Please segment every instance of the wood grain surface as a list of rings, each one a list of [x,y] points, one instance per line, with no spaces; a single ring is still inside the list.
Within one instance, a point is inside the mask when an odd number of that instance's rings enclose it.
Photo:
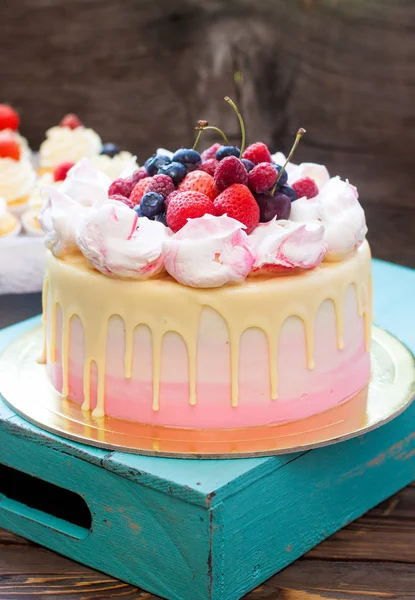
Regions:
[[[319,600],[415,599],[415,486],[409,486],[315,548],[304,557],[297,561],[246,596],[247,600]],[[4,600],[45,598],[52,600],[64,597],[68,600],[91,600],[97,598],[116,598],[154,600],[159,598],[78,564],[5,531],[0,529],[0,598]]]
[[[287,151],[299,125],[308,129],[296,159],[326,163],[331,173],[347,177],[358,187],[367,215],[374,256],[415,267],[415,152],[415,68],[415,3],[408,0],[261,0],[210,0],[204,3],[197,0],[37,0],[5,1],[0,21],[0,100],[12,102],[22,111],[22,129],[34,147],[39,145],[47,128],[58,123],[65,112],[76,112],[105,139],[137,152],[141,162],[158,146],[173,148],[192,143],[195,121],[202,117],[225,128],[233,142],[238,140],[238,122],[222,98],[226,94],[234,97],[241,107],[247,124],[249,140],[263,139],[273,149]],[[235,77],[235,73],[243,74],[243,83]]]

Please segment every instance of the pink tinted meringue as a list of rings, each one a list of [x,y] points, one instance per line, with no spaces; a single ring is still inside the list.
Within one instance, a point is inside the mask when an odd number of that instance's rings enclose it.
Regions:
[[[62,192],[83,206],[91,206],[97,203],[104,203],[108,201],[108,189],[111,183],[111,179],[106,175],[92,166],[88,158],[83,158],[70,169],[65,180],[62,184],[60,188]]]
[[[323,165],[315,163],[301,163],[290,171],[288,174],[288,183],[291,185],[296,181],[303,178],[308,177],[314,180],[318,187],[319,191],[327,184],[330,179],[329,173],[326,167]]]
[[[266,274],[282,272],[295,269],[310,269],[319,265],[327,252],[327,246],[324,240],[324,227],[316,221],[304,224],[296,223],[286,220],[277,221],[274,217],[272,221],[260,224],[249,236],[250,243],[255,257],[252,274]]]
[[[200,218],[189,219],[186,225],[175,234],[165,240],[163,244],[163,252],[166,271],[180,283],[187,286],[204,288],[220,286],[231,283],[242,283],[251,269],[254,259],[244,227],[240,222],[225,215],[218,217],[207,214]]]
[[[160,272],[163,268],[162,244],[167,234],[167,228],[160,222],[151,221],[144,217],[139,219],[136,212],[120,202],[114,201],[88,211],[77,232],[77,243],[82,253],[90,264],[99,271],[107,275],[113,275],[124,278],[146,279]]]

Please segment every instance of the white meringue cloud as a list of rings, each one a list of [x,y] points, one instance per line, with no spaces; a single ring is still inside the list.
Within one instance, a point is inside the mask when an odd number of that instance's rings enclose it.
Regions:
[[[291,185],[298,180],[307,177],[313,179],[317,185],[320,191],[328,182],[330,178],[329,172],[325,166],[320,164],[314,163],[301,163],[290,171],[288,175],[288,183]]]
[[[107,275],[113,275],[124,278],[146,279],[160,272],[163,268],[162,244],[167,235],[167,229],[162,223],[142,218],[138,218],[136,212],[122,203],[114,201],[99,207],[95,207],[89,211],[80,224],[76,237],[78,246],[88,262],[99,271]]]
[[[60,188],[62,192],[83,206],[91,206],[98,203],[104,203],[108,201],[108,189],[111,183],[111,179],[108,176],[92,166],[89,159],[83,158],[69,170],[65,180],[62,184]]]
[[[317,221],[304,224],[283,220],[278,221],[274,218],[271,222],[262,223],[250,234],[249,239],[255,258],[252,274],[279,272],[294,269],[309,269],[319,265],[327,252],[327,246],[324,240],[324,227]]]
[[[211,287],[218,287],[230,283],[241,283],[247,276],[252,266],[254,259],[244,227],[240,222],[225,215],[218,217],[207,214],[200,218],[189,219],[186,225],[175,234],[165,240],[163,244],[163,252],[166,270],[180,283],[192,287],[206,288]]]

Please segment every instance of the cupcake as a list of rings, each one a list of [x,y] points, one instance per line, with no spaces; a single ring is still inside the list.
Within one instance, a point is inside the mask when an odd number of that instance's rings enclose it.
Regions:
[[[98,170],[106,174],[112,180],[119,178],[123,174],[126,169],[128,169],[134,160],[134,166],[136,170],[138,168],[133,156],[129,151],[122,151],[115,144],[107,143],[103,145],[100,154],[91,158],[91,165]]]
[[[0,197],[0,239],[7,237],[17,236],[21,229],[21,225],[17,217],[12,214],[8,211],[7,203],[4,198]]]
[[[18,133],[20,122],[20,118],[17,112],[10,106],[6,104],[0,104],[0,132],[6,132],[12,136],[20,147],[22,157],[31,160],[32,154],[27,141],[23,136]]]
[[[25,210],[29,196],[36,182],[36,173],[30,161],[22,155],[22,150],[13,133],[5,131],[0,133],[0,196],[6,200],[8,206],[8,210],[13,213],[19,215]]]
[[[39,174],[52,171],[61,164],[67,161],[74,163],[85,157],[91,158],[100,154],[102,147],[102,143],[98,134],[90,128],[85,128],[82,123],[76,115],[66,115],[59,125],[48,130],[46,134],[46,138],[40,147],[39,158]]]

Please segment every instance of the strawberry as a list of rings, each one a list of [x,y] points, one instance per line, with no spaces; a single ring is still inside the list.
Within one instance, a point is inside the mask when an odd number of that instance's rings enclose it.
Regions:
[[[211,199],[206,195],[196,191],[185,191],[174,195],[169,201],[166,215],[167,223],[170,228],[173,232],[179,231],[187,222],[188,218],[197,218],[201,217],[205,214],[210,214],[215,215],[215,207]]]
[[[292,184],[292,187],[295,191],[297,198],[305,197],[309,199],[313,198],[319,194],[319,190],[317,185],[314,180],[308,177],[303,178],[299,179]]]
[[[247,159],[256,164],[264,162],[271,163],[272,161],[271,155],[268,148],[263,142],[257,142],[248,146],[243,153],[243,158]]]
[[[0,158],[10,158],[16,161],[20,159],[21,154],[21,150],[19,145],[15,139],[13,134],[9,132],[5,131],[5,132],[0,133]]]
[[[235,183],[224,190],[214,201],[214,205],[216,210],[216,214],[220,216],[224,214],[241,222],[246,226],[246,231],[249,235],[259,223],[260,212],[259,207],[248,187],[242,184]]]
[[[146,191],[146,189],[150,182],[152,178],[150,177],[145,177],[138,182],[133,188],[131,192],[128,196],[131,202],[134,206],[140,203],[142,197]],[[117,190],[115,193],[119,193],[123,195],[127,194],[123,194],[122,190],[120,191]],[[115,181],[110,188],[114,185]]]
[[[9,129],[15,131],[19,129],[20,119],[18,113],[10,106],[6,104],[0,104],[0,131],[4,129]]]
[[[77,115],[71,113],[64,116],[60,123],[60,127],[67,127],[71,129],[74,129],[78,127],[83,126],[83,124],[80,120]]]
[[[198,170],[203,171],[209,174],[210,175],[214,176],[215,172],[216,169],[219,164],[219,162],[216,158],[212,158],[205,161],[200,165],[199,164]]]
[[[191,190],[199,192],[204,194],[212,200],[218,195],[218,191],[216,190],[214,182],[214,178],[210,175],[200,170],[196,170],[187,174],[183,181],[179,184],[178,190],[182,192]]]
[[[203,162],[205,162],[210,159],[215,158],[216,158],[216,153],[219,148],[220,148],[221,144],[217,143],[216,143],[211,146],[202,152],[201,157]]]
[[[235,183],[246,185],[248,182],[248,174],[244,165],[239,159],[234,156],[229,156],[222,159],[216,169],[214,177],[214,182],[217,190],[220,192]]]
[[[68,171],[73,167],[75,163],[71,162],[64,162],[62,163],[61,163],[54,169],[53,174],[54,181],[64,181],[66,178]]]
[[[255,166],[249,174],[248,179],[248,185],[252,192],[257,193],[261,193],[266,191],[273,187],[277,179],[277,172],[273,165],[267,162],[263,162]]]

